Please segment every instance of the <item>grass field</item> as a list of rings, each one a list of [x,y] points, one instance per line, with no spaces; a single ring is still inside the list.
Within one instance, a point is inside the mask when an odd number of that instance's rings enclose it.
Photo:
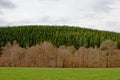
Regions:
[[[6,68],[2,67],[4,68],[0,68],[0,80],[120,80],[120,69],[118,68],[107,68],[109,69],[101,68],[102,69],[98,68]]]

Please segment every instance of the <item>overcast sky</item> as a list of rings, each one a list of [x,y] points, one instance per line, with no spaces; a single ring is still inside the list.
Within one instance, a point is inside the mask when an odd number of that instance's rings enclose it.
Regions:
[[[53,25],[71,25],[90,28],[96,29],[113,31],[120,32],[120,0],[0,0],[0,26],[19,25],[32,25],[36,24]]]

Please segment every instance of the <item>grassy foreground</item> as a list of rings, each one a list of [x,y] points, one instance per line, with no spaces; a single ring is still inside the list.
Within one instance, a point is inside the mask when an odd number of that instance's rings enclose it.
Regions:
[[[102,69],[98,68],[66,68],[68,69],[64,68],[0,68],[0,80],[120,80],[120,69],[118,68],[111,68],[107,69],[103,68]]]

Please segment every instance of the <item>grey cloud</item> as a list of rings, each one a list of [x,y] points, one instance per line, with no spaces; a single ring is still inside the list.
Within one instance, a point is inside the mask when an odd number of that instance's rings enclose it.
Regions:
[[[0,27],[3,26],[9,26],[22,25],[28,25],[33,22],[29,20],[21,20],[12,22],[8,22],[1,18],[0,21]]]
[[[106,29],[110,29],[108,30],[119,32],[120,28],[119,25],[120,27],[120,23],[118,22],[113,21],[109,21],[105,23],[105,25]]]
[[[0,18],[0,26],[2,26],[7,25],[7,22]]]
[[[107,13],[112,9],[109,5],[113,3],[112,0],[96,0],[96,2],[93,6],[93,10],[96,12],[103,12]]]
[[[95,20],[100,20],[104,18],[102,17],[97,17],[95,13],[86,13],[88,14],[84,14],[81,18],[80,16],[80,19],[83,19],[92,20],[90,19]]]
[[[45,16],[40,19],[41,22],[46,22],[44,23],[48,22],[51,22],[50,16]]]
[[[41,21],[39,22],[46,23],[58,23],[56,24],[63,23],[61,24],[65,23],[68,23],[70,20],[66,18],[61,17],[59,18],[54,19],[50,16],[45,16],[39,20]]]
[[[39,1],[62,1],[60,0],[36,0]]]
[[[14,8],[16,7],[15,4],[14,4],[9,0],[0,0],[0,9],[5,9]],[[0,11],[0,16],[4,15],[3,11],[1,10]],[[4,21],[2,20],[0,20],[0,23],[4,23]]]
[[[68,18],[63,18],[61,17],[60,19],[56,20],[56,22],[61,23],[65,23],[70,22],[69,18],[67,19]]]
[[[0,11],[0,15],[4,14],[2,13],[4,12]]]
[[[106,26],[111,27],[112,25],[112,28],[116,28],[116,27],[120,26],[120,23],[118,22],[112,21],[108,21],[110,22],[106,22]]]
[[[9,0],[0,0],[0,7],[3,8],[15,8],[15,4],[14,4]]]

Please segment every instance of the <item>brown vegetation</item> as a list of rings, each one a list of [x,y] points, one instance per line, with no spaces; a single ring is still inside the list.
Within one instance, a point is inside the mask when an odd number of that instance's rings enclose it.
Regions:
[[[109,40],[107,40],[103,42],[102,43],[100,47],[101,48],[93,47],[87,48],[82,46],[77,50],[72,46],[61,46],[58,48],[51,44],[52,43],[46,42],[41,43],[43,44],[38,44],[34,46],[26,48],[21,48],[18,43],[17,44],[15,40],[13,43],[8,42],[6,46],[4,47],[2,47],[2,49],[0,57],[0,66],[11,67],[53,67],[70,68],[77,68],[81,67],[86,68],[100,68],[116,67],[120,67],[120,51],[117,47],[117,43],[114,42]]]

